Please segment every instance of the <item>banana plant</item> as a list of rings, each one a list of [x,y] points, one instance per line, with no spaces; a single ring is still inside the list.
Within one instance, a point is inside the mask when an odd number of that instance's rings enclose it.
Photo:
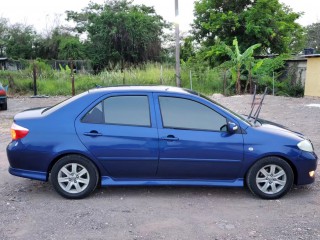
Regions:
[[[245,68],[249,73],[251,73],[252,67],[255,61],[253,55],[255,49],[260,47],[262,45],[260,44],[255,44],[251,46],[242,53],[240,52],[238,42],[236,37],[233,41],[233,44],[234,50],[230,47],[226,45],[225,46],[225,50],[226,54],[230,57],[229,61],[231,65],[230,69],[232,77],[232,83],[236,85],[236,94],[241,94],[241,85],[240,80],[241,74]]]

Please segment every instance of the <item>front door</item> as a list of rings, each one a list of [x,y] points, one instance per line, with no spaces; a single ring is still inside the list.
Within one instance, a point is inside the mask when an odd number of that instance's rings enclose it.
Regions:
[[[233,180],[239,178],[243,159],[243,137],[241,133],[229,134],[226,130],[227,117],[215,111],[214,105],[206,105],[195,100],[182,97],[175,97],[168,95],[161,95],[155,94],[155,103],[158,108],[157,113],[161,121],[158,123],[159,127],[159,150],[160,158],[157,176],[161,178],[174,179],[182,179],[223,180]]]

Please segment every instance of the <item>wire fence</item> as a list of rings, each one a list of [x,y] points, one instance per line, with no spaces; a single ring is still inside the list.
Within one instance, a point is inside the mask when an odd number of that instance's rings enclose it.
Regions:
[[[34,60],[18,60],[3,58],[4,59],[0,59],[0,70],[16,71],[25,69],[27,68],[34,63]],[[91,61],[87,60],[72,60],[74,68],[76,72],[85,73],[93,73],[93,69],[92,66]],[[60,71],[62,67],[63,68],[65,69],[67,65],[68,66],[70,67],[70,60],[46,60],[45,63],[49,65],[53,70],[57,70]]]

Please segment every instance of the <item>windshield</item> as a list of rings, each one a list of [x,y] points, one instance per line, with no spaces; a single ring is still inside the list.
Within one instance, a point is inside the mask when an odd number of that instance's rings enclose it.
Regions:
[[[218,106],[232,115],[233,115],[242,121],[246,123],[251,126],[253,126],[253,125],[249,120],[238,114],[227,108],[219,103],[208,97],[202,94],[192,90],[186,89],[186,91],[190,93],[201,97],[213,103]]]

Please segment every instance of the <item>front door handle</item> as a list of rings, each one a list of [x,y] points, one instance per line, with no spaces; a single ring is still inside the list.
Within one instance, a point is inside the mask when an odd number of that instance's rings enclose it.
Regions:
[[[84,135],[87,136],[92,136],[93,137],[98,136],[102,136],[102,133],[97,132],[99,131],[93,130],[89,132],[85,132]]]
[[[170,141],[179,141],[179,138],[178,138],[173,135],[169,135],[165,137],[161,137],[161,140]]]

